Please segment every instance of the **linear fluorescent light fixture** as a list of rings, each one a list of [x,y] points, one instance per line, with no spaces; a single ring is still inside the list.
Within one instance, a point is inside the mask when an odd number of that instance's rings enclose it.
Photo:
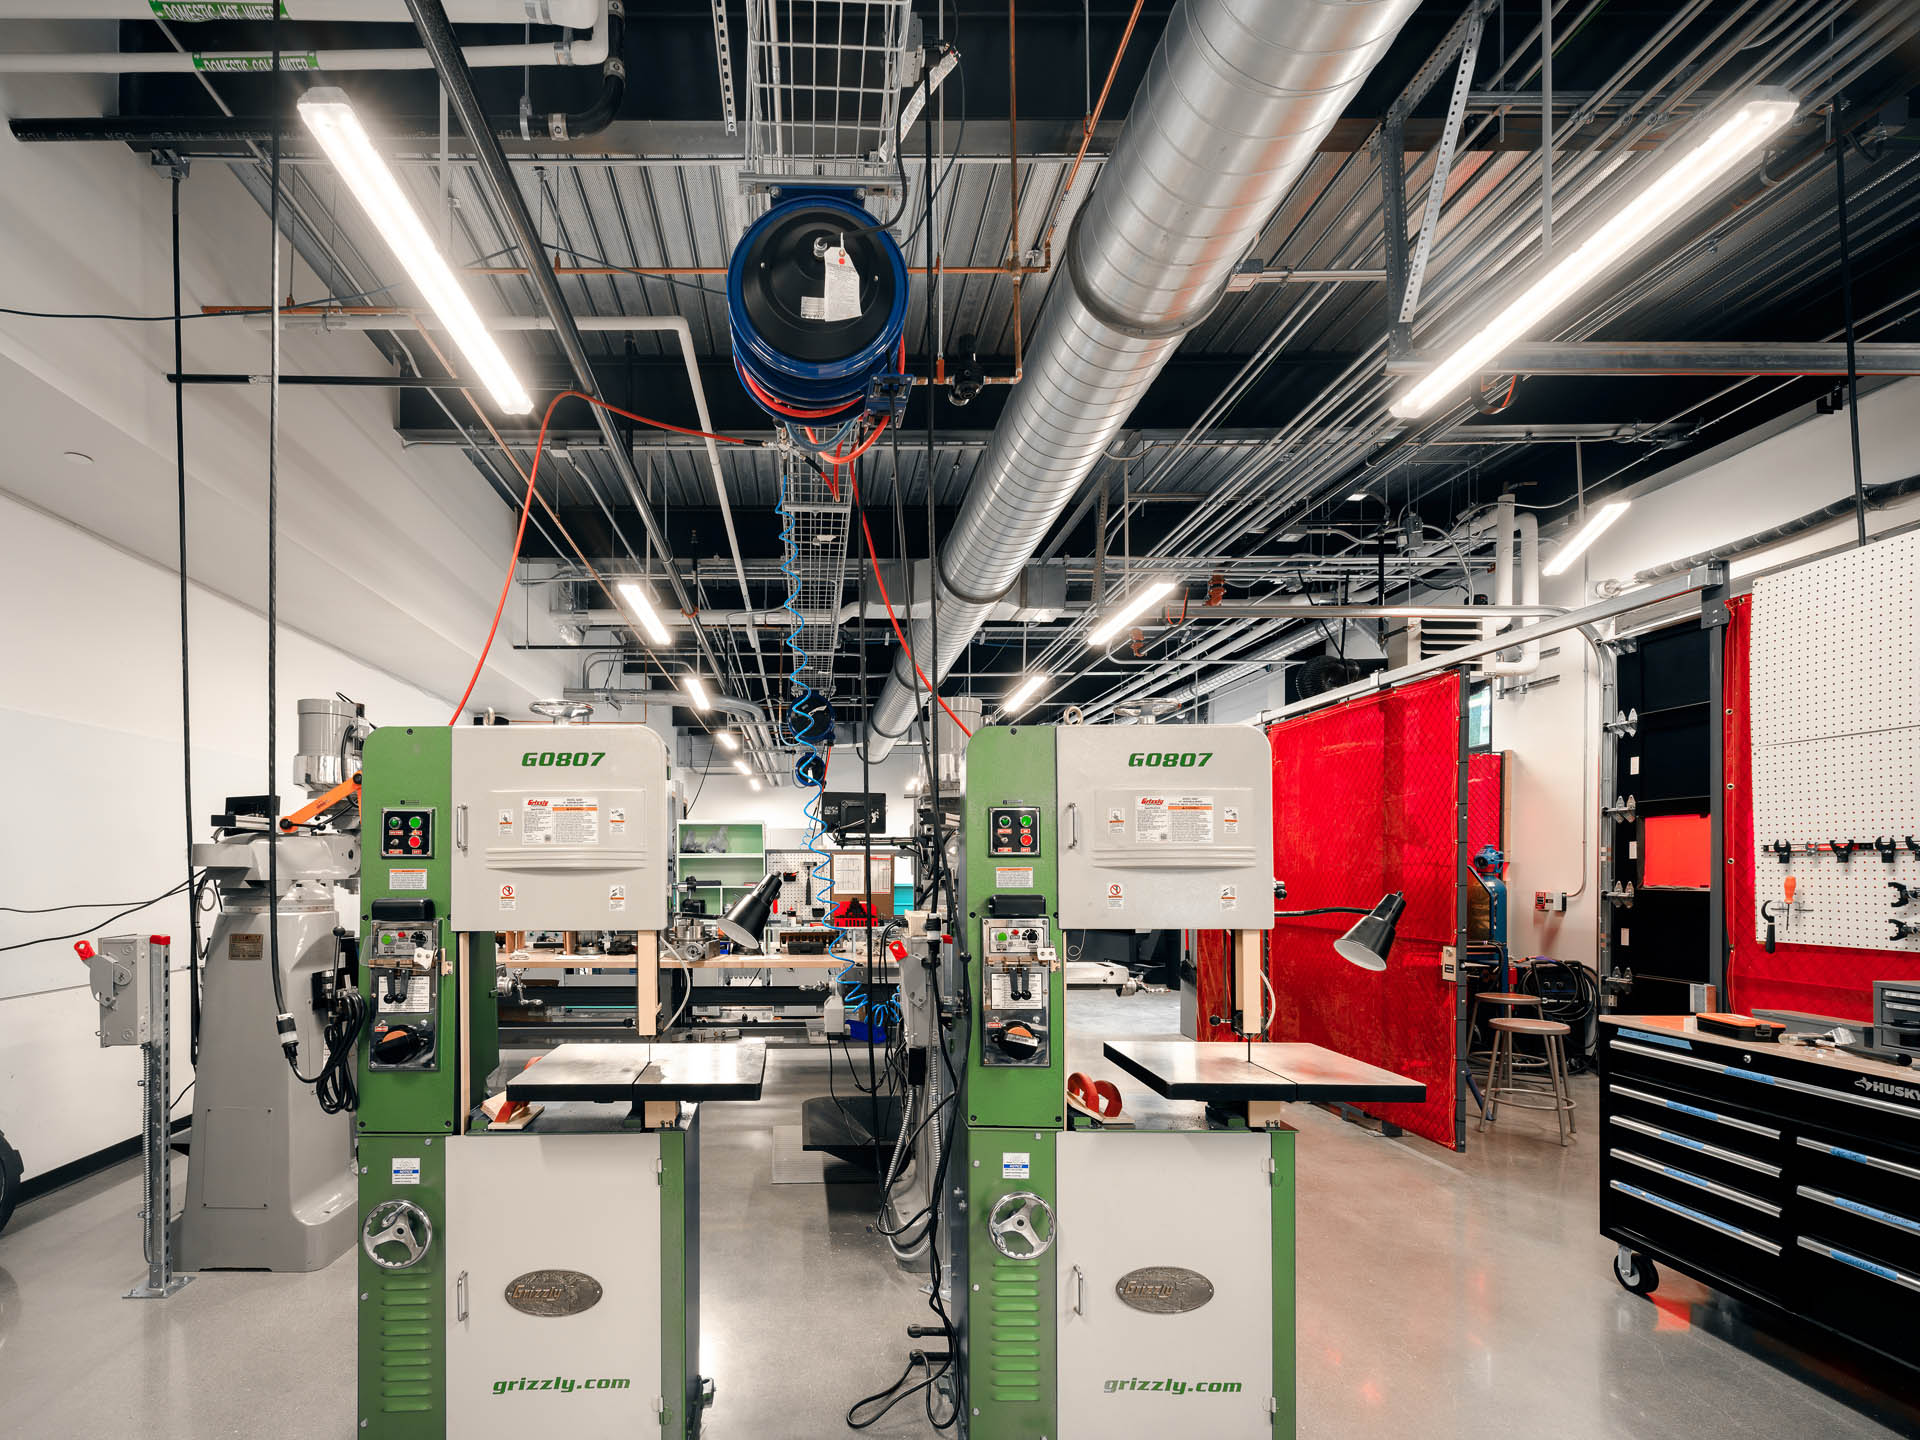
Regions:
[[[1627,511],[1630,503],[1627,499],[1608,503],[1592,513],[1584,525],[1557,553],[1552,560],[1543,566],[1541,573],[1546,576],[1559,576]]]
[[[1008,715],[1017,714],[1026,707],[1050,678],[1046,673],[1036,672],[1025,677],[1003,701],[1001,707],[1002,713]]]
[[[696,673],[689,673],[686,682],[686,690],[692,702],[692,708],[699,713],[704,713],[711,708],[712,702],[711,697],[701,677]]]
[[[1506,347],[1525,336],[1588,283],[1619,261],[1712,187],[1794,117],[1800,105],[1791,92],[1781,87],[1757,86],[1719,122],[1707,122],[1698,140],[1581,244],[1564,254],[1483,326],[1390,405],[1393,416],[1410,420],[1424,415],[1478,373],[1483,373]]]
[[[1162,579],[1145,585],[1088,635],[1089,645],[1102,646],[1136,618],[1151,608],[1174,587],[1171,580]]]
[[[723,730],[716,733],[714,737],[722,748],[730,752],[738,750],[738,741],[730,731]]]
[[[470,369],[506,415],[530,414],[533,401],[395,179],[391,170],[373,145],[344,91],[334,86],[311,89],[298,101],[301,116],[401,265],[448,332]]]
[[[616,584],[616,591],[639,621],[650,638],[657,644],[664,646],[671,643],[671,636],[661,619],[650,594],[642,584],[631,580],[623,580]]]

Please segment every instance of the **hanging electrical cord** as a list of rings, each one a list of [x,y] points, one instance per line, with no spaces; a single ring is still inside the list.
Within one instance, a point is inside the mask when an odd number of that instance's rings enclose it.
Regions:
[[[39,945],[77,939],[92,935],[123,918],[189,890],[194,881],[190,879],[174,886],[151,899],[134,904],[103,920],[71,933],[15,942],[0,946],[0,953],[24,949]],[[97,908],[92,905],[50,907],[56,909]],[[41,913],[45,912],[22,911],[20,913]]]
[[[194,813],[193,809],[191,685],[189,610],[187,477],[184,420],[184,385],[176,382],[173,388],[176,460],[179,628],[182,731],[182,782],[184,841],[187,875],[193,876]],[[170,232],[174,375],[184,374],[182,297],[181,192],[186,162],[176,156],[171,171]],[[202,1013],[199,977],[202,949],[200,897],[203,881],[190,885],[188,927],[190,1038],[190,1063],[198,1067]]]

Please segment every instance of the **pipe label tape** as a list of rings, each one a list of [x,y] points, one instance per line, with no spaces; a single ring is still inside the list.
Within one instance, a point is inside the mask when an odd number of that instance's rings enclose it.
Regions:
[[[274,7],[270,0],[149,0],[151,10],[157,19],[190,22],[233,20],[256,20],[273,18]],[[280,16],[286,19],[288,12],[283,2],[279,7]]]
[[[205,73],[247,73],[272,71],[272,54],[247,55],[243,54],[215,55],[196,53],[191,56],[194,70]],[[316,52],[283,52],[280,57],[281,72],[314,71],[320,69]]]

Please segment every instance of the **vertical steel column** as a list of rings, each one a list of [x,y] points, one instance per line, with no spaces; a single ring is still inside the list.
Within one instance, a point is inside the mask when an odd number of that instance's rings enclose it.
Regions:
[[[1469,826],[1470,784],[1469,768],[1472,671],[1464,667],[1459,670],[1456,833],[1455,1048],[1454,1118],[1456,1150],[1465,1150],[1466,1122],[1466,1096],[1470,1080],[1468,1020],[1464,962],[1469,938],[1470,885],[1474,883],[1471,873]]]
[[[1709,727],[1710,823],[1710,894],[1708,980],[1714,989],[1713,1006],[1721,1009],[1727,1005],[1726,980],[1727,945],[1725,903],[1727,868],[1736,861],[1725,848],[1725,803],[1731,784],[1726,778],[1724,723],[1727,716],[1724,664],[1725,640],[1730,619],[1726,586],[1720,585],[1703,590],[1701,627],[1709,631],[1709,693],[1713,719]]]
[[[192,1277],[173,1275],[171,1262],[170,1031],[170,938],[154,936],[147,942],[147,984],[149,1001],[149,1035],[141,1047],[143,1059],[143,1245],[148,1266],[146,1282],[131,1289],[124,1299],[167,1298],[187,1284]]]

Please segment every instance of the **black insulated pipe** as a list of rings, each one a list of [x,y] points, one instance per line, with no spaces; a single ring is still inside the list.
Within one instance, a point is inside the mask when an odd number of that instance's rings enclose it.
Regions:
[[[277,122],[268,116],[132,116],[19,118],[9,123],[16,140],[33,143],[99,142],[175,147],[191,153],[198,147],[223,144],[269,143]],[[590,137],[603,131],[619,113],[626,94],[626,69],[623,58],[624,18],[622,0],[611,0],[608,28],[608,55],[601,68],[602,85],[598,96],[579,112],[549,111],[542,131],[523,132],[520,117],[482,120],[483,128],[500,141],[568,141]],[[438,139],[441,132],[438,116],[399,117],[381,127],[383,135],[398,139]]]

